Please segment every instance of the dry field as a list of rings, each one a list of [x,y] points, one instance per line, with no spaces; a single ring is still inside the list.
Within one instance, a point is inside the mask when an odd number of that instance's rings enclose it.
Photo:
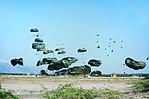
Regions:
[[[130,83],[139,81],[143,78],[137,77],[131,77],[127,78],[123,77],[119,77],[116,79],[109,77],[90,77],[86,78],[78,76],[73,77],[72,75],[71,77],[65,76],[39,76],[37,77],[33,75],[31,76],[27,76],[9,75],[1,75],[0,78],[1,87],[7,89],[5,90],[10,90],[12,91],[14,95],[18,96],[22,99],[41,99],[42,96],[44,92],[44,89],[47,88],[48,90],[52,90],[57,89],[59,85],[69,84],[73,84],[76,87],[81,87],[84,89],[94,89],[92,88],[101,89],[107,88],[109,89],[116,90],[123,93],[126,97],[126,99],[147,99],[148,96],[149,98],[149,93],[136,93],[132,92],[131,88],[129,88],[133,85]]]

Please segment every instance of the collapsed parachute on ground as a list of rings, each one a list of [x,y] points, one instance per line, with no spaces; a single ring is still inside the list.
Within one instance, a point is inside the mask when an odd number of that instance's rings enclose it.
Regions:
[[[88,64],[92,66],[100,66],[102,64],[101,60],[92,59],[88,61]]]
[[[21,65],[23,65],[23,59],[22,58],[16,59],[17,58],[11,60],[11,64],[14,66],[18,64]]]
[[[36,28],[32,28],[34,29],[30,29],[30,32],[38,32],[40,31]]]
[[[83,65],[85,66],[75,66],[68,69],[68,74],[71,75],[76,75],[81,74],[85,75],[90,73],[91,72],[91,68],[87,65]]]
[[[128,67],[133,69],[136,70],[137,70],[145,68],[146,64],[146,63],[141,61],[137,61],[131,58],[126,58],[125,61],[126,66],[128,66]]]
[[[51,70],[58,70],[64,68],[68,68],[71,64],[76,62],[77,61],[79,60],[74,57],[67,57],[65,58],[64,58],[54,63],[49,64],[48,69]]]
[[[101,76],[102,73],[100,72],[102,71],[96,70],[92,72],[91,72],[90,76],[98,77]]]
[[[88,50],[85,48],[82,48],[78,49],[78,52],[86,52]]]

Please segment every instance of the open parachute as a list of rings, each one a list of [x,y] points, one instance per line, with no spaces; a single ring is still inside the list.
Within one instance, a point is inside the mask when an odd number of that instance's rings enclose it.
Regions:
[[[36,65],[37,66],[44,65],[48,64],[48,68],[46,69],[51,70],[58,70],[64,68],[68,68],[71,64],[76,62],[77,60],[78,62],[78,59],[74,57],[66,57],[64,58],[60,60],[59,60],[56,58],[43,58],[43,59],[38,61]]]
[[[46,50],[45,47],[46,46],[44,42],[43,44],[43,40],[40,38],[36,38],[34,42],[33,44],[32,42],[32,47],[33,49],[37,49],[37,51],[45,51]]]
[[[15,59],[11,59],[11,61],[10,61],[13,66],[17,65],[18,64],[23,66],[23,58],[16,59],[15,57]]]
[[[45,50],[43,53],[43,54],[54,53],[54,51],[52,50]]]
[[[38,32],[40,31],[36,28],[32,28],[34,29],[30,29],[30,32]]]
[[[63,51],[66,49],[64,48],[56,48],[55,51],[59,52],[56,54],[65,54],[67,52]]]
[[[131,58],[126,58],[125,61],[126,66],[127,66],[132,69],[137,70],[145,68],[146,64],[146,63],[141,61],[137,61]]]
[[[84,74],[82,75],[90,74],[91,70],[90,66],[86,65],[82,66],[75,66],[68,69],[68,73],[69,75],[73,75]]]
[[[79,48],[78,51],[79,53],[84,52],[88,51],[87,50],[86,48]]]
[[[101,76],[102,72],[98,70],[94,70],[96,71],[92,71],[90,75],[90,76],[97,77]]]
[[[54,62],[49,64],[48,66],[48,70],[58,70],[64,68],[68,68],[71,64],[76,62],[77,61],[79,60],[74,57],[66,57],[58,61],[56,61]]]
[[[92,59],[88,61],[88,64],[92,66],[97,66],[97,67],[101,65],[102,64],[101,60]]]

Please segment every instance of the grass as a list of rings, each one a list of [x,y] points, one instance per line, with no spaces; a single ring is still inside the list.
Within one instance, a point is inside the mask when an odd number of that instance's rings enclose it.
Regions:
[[[11,93],[11,91],[7,91],[4,89],[0,89],[0,99],[20,99],[18,98]]]
[[[149,79],[145,80],[144,80],[140,82],[137,82],[133,83],[132,89],[134,90],[132,91],[139,92],[148,92],[149,90]]]
[[[87,90],[80,88],[73,87],[72,84],[67,84],[65,85],[60,85],[57,90],[50,91],[46,91],[44,95],[44,98],[47,99],[93,99],[98,98],[103,99],[107,98],[105,99],[122,99],[123,95],[120,92],[108,89],[99,90],[95,89],[95,88],[91,90]]]

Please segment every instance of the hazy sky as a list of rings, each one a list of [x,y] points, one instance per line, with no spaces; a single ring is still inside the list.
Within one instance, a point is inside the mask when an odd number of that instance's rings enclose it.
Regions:
[[[0,57],[0,61],[4,61],[9,62],[13,58],[18,58],[22,57],[24,60],[24,64],[28,66],[35,66],[37,61],[43,57],[56,57],[60,59],[66,56],[73,56],[79,59],[79,61],[73,65],[78,65],[87,64],[88,60],[92,58],[99,59],[102,61],[102,65],[98,68],[93,68],[100,70],[104,73],[124,73],[122,72],[131,73],[149,73],[149,60],[147,61],[146,59],[149,55],[149,11],[149,0],[0,0]],[[38,28],[40,32],[39,32],[45,43],[47,48],[53,50],[58,47],[65,47],[66,51],[65,55],[50,54],[45,56],[30,47],[36,38],[35,33],[31,33],[29,30],[32,28]],[[135,71],[123,65],[124,61],[128,56],[137,60],[146,62],[147,66],[142,70]],[[83,47],[89,50],[83,54],[77,53],[77,49]],[[102,48],[97,48],[98,45]],[[112,44],[108,47],[110,42]],[[113,43],[114,40],[117,43]],[[99,36],[95,35],[99,34]],[[110,37],[112,40],[110,41]],[[123,42],[120,41],[123,40]],[[113,50],[113,52],[110,51]]]

